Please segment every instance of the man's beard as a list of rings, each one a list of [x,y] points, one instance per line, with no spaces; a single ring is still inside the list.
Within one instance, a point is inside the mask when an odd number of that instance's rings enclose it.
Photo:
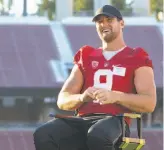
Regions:
[[[109,43],[116,39],[118,35],[118,33],[112,33],[114,32],[111,33],[104,36],[102,36],[102,39],[107,43]]]

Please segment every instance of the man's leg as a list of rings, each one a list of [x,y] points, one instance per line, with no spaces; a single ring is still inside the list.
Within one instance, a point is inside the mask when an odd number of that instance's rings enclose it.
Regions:
[[[93,125],[89,128],[87,138],[87,143],[89,150],[119,150],[114,148],[116,147],[114,146],[117,142],[118,145],[118,141],[122,136],[122,128],[120,119],[119,119],[115,117],[108,117],[106,118],[98,120],[94,125]],[[129,136],[130,133],[128,128],[126,131],[126,136]]]
[[[51,121],[38,128],[34,133],[34,142],[36,150],[78,150],[86,150],[86,146],[85,141],[86,143],[86,138],[83,133],[82,128],[83,120],[71,119],[55,119]]]

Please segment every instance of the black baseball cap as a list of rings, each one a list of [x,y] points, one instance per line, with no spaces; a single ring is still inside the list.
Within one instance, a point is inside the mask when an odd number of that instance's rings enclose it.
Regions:
[[[101,15],[104,15],[110,17],[115,17],[121,20],[122,20],[122,16],[119,10],[116,8],[110,5],[104,5],[103,7],[99,8],[96,12],[95,16],[94,16],[92,21],[96,21],[97,17]]]

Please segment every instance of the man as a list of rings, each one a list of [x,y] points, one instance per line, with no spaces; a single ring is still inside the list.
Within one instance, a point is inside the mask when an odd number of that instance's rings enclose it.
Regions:
[[[75,64],[71,73],[61,90],[59,94],[57,103],[60,109],[73,111],[78,110],[78,118],[63,118],[55,119],[45,124],[37,129],[34,134],[34,141],[36,150],[113,150],[117,150],[122,136],[121,122],[119,117],[115,116],[126,112],[137,112],[141,113],[146,112],[153,112],[156,104],[156,90],[155,86],[151,60],[149,58],[147,53],[141,48],[137,48],[133,49],[127,46],[126,45],[123,38],[123,34],[124,22],[121,13],[115,8],[109,5],[106,5],[98,10],[93,20],[95,22],[98,35],[102,41],[102,48],[95,49],[95,48],[88,46],[82,47],[77,53],[74,58],[74,62]],[[128,118],[125,120],[126,124],[126,136],[130,136],[129,129],[130,120]],[[109,114],[108,118],[106,114]]]

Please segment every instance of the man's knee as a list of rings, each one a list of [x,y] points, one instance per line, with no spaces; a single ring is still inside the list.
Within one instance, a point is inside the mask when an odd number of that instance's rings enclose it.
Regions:
[[[93,130],[88,133],[87,140],[87,144],[89,148],[89,149],[93,150],[92,149],[98,150],[99,149],[108,150],[112,149],[110,148],[113,147],[115,142],[114,139],[109,136],[110,135],[104,132],[100,129],[96,129],[98,130]]]
[[[38,150],[41,146],[41,148],[46,147],[50,147],[48,150],[53,148],[54,150],[59,149],[63,150],[70,149],[74,150],[82,148],[86,145],[84,145],[84,140],[79,131],[70,124],[65,120],[65,121],[62,119],[57,119],[44,125],[38,128],[34,133],[34,139],[35,147],[39,147]]]
[[[88,147],[92,150],[92,149],[99,150],[97,149],[109,150],[113,150],[114,148],[115,143],[117,142],[120,137],[122,133],[122,132],[121,128],[120,123],[117,119],[113,118],[108,118],[110,119],[103,119],[91,127],[88,132],[87,141]]]
[[[48,140],[49,140],[50,137],[57,142],[59,141],[61,137],[66,135],[68,134],[64,134],[63,131],[67,132],[67,133],[69,132],[68,125],[63,121],[59,119],[55,119],[41,126],[36,129],[33,135],[34,139],[34,143],[36,141],[44,142]]]
[[[41,141],[39,142],[46,140],[47,139],[51,129],[52,124],[48,122],[48,123],[45,124],[39,127],[35,130],[33,134],[34,140],[35,143]]]
[[[45,137],[46,139],[48,134],[47,131],[48,133],[47,128],[47,124],[44,125],[39,127],[38,127],[33,134],[34,141],[40,141],[45,139]]]

